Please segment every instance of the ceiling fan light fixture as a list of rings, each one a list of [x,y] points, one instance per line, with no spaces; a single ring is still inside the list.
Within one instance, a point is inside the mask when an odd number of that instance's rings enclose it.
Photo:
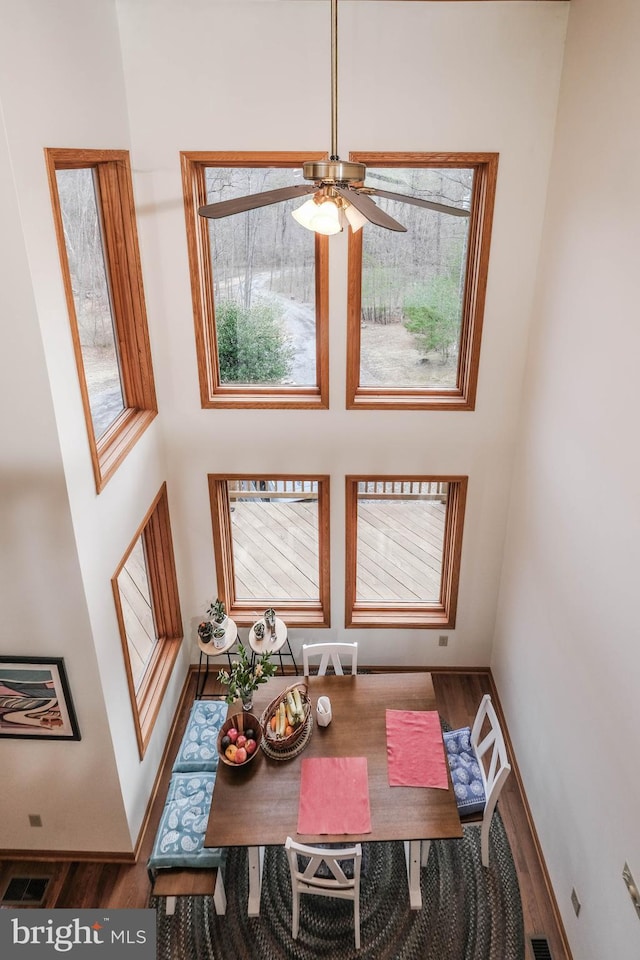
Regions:
[[[318,201],[314,198],[307,200],[303,205],[292,212],[294,219],[302,226],[314,232],[326,235],[331,235],[342,231],[342,226],[339,207],[334,199],[326,197]]]
[[[344,209],[344,213],[348,222],[351,227],[352,232],[356,232],[369,222],[366,217],[351,204],[345,203]]]

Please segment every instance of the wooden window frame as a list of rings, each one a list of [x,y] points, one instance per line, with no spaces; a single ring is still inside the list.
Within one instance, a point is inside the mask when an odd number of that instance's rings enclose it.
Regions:
[[[259,600],[237,600],[235,593],[235,578],[228,481],[241,479],[254,480],[288,480],[313,481],[318,483],[318,527],[319,601],[275,601],[276,610],[290,626],[305,627],[330,627],[330,528],[329,475],[246,473],[212,474],[208,475],[218,596],[225,602],[227,612],[240,626],[250,626],[256,620],[256,613],[261,613]]]
[[[45,148],[45,154],[60,261],[96,487],[99,493],[157,414],[157,406],[136,225],[133,189],[128,151]],[[112,302],[114,333],[118,345],[124,409],[100,438],[95,437],[64,234],[56,176],[57,169],[95,169],[100,193],[98,207],[103,229],[103,252]]]
[[[401,475],[364,475],[346,477],[346,576],[345,627],[450,629],[455,626],[456,618],[462,544],[468,477],[462,476]],[[448,484],[447,506],[443,539],[442,575],[439,603],[403,604],[384,602],[376,604],[356,600],[358,509],[358,483],[369,482],[427,482]]]
[[[456,386],[452,388],[360,386],[360,374],[362,267],[362,231],[349,231],[348,268],[347,347],[347,409],[422,409],[470,411],[475,409],[482,328],[483,321],[498,163],[498,153],[420,153],[352,152],[349,159],[371,167],[408,168],[427,167],[442,168],[471,167],[475,172],[470,215],[467,262],[462,309],[462,317]]]
[[[327,409],[329,405],[328,260],[328,237],[315,234],[315,280],[316,366],[318,382],[315,386],[226,385],[220,384],[208,220],[197,215],[198,208],[207,203],[205,173],[206,167],[269,167],[298,168],[306,161],[326,159],[326,153],[264,152],[230,152],[182,151],[181,158],[188,252],[195,327],[195,335],[201,403],[203,408],[298,408]]]
[[[129,691],[140,758],[144,756],[183,638],[183,631],[169,513],[166,482],[164,483],[135,534],[111,580],[126,670]],[[157,642],[153,654],[137,693],[130,661],[126,631],[118,582],[118,578],[141,535],[143,540]]]

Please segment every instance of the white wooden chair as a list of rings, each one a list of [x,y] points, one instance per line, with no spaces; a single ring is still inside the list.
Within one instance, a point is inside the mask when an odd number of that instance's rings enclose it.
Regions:
[[[471,729],[467,727],[443,733],[443,737],[458,807],[463,827],[473,825],[481,827],[481,857],[484,868],[489,866],[489,834],[492,817],[500,794],[511,769],[507,756],[503,733],[489,694],[485,694],[481,702]],[[429,850],[423,847],[422,862],[426,862]]]
[[[320,657],[318,672],[319,676],[325,675],[330,660],[336,675],[344,675],[342,660],[346,664],[350,662],[352,675],[357,673],[357,660],[358,646],[357,642],[351,643],[337,643],[326,643],[304,644],[302,648],[303,660],[303,676],[309,676],[309,665],[310,658]]]
[[[292,889],[292,937],[297,940],[299,929],[300,895],[304,893],[353,900],[354,910],[355,948],[360,949],[360,882],[362,851],[360,842],[351,847],[320,848],[300,844],[287,837],[285,845],[290,868]],[[351,861],[353,867],[345,872],[343,861]]]

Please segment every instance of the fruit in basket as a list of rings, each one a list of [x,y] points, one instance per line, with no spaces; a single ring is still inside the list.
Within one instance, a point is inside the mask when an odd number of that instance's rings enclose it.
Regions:
[[[221,742],[221,747],[224,752],[229,745],[230,745],[231,741],[229,737],[226,734],[222,737]]]
[[[245,735],[247,740],[255,740],[255,731],[251,728],[247,728],[245,731]]]
[[[235,762],[236,753],[238,748],[232,743],[227,746],[224,752],[226,758],[232,762]]]
[[[247,759],[247,752],[244,746],[243,746],[236,749],[235,754],[234,760],[236,764],[244,763]]]
[[[245,747],[248,738],[245,735],[241,734],[239,734],[235,742],[237,748]]]
[[[257,747],[257,741],[253,738],[248,738],[245,745],[245,749],[248,755],[252,755],[255,751]]]
[[[237,739],[239,735],[239,731],[235,727],[231,727],[227,732],[227,736],[228,736],[232,744],[235,744]]]

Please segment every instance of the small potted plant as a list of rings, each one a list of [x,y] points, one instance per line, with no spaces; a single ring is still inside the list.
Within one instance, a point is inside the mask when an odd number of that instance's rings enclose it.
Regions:
[[[253,705],[253,694],[259,684],[265,683],[267,679],[275,674],[276,666],[271,661],[269,653],[261,655],[252,666],[250,658],[243,644],[238,643],[239,658],[232,662],[230,670],[219,670],[218,681],[229,688],[225,700],[228,704],[232,704],[238,698],[242,700],[243,710],[250,711]]]
[[[226,612],[224,602],[218,598],[208,608],[207,613],[213,620],[215,625],[220,626],[224,626],[228,618]]]
[[[214,624],[209,620],[207,621],[203,621],[199,624],[197,629],[198,635],[202,643],[209,643],[213,637],[214,633]]]

